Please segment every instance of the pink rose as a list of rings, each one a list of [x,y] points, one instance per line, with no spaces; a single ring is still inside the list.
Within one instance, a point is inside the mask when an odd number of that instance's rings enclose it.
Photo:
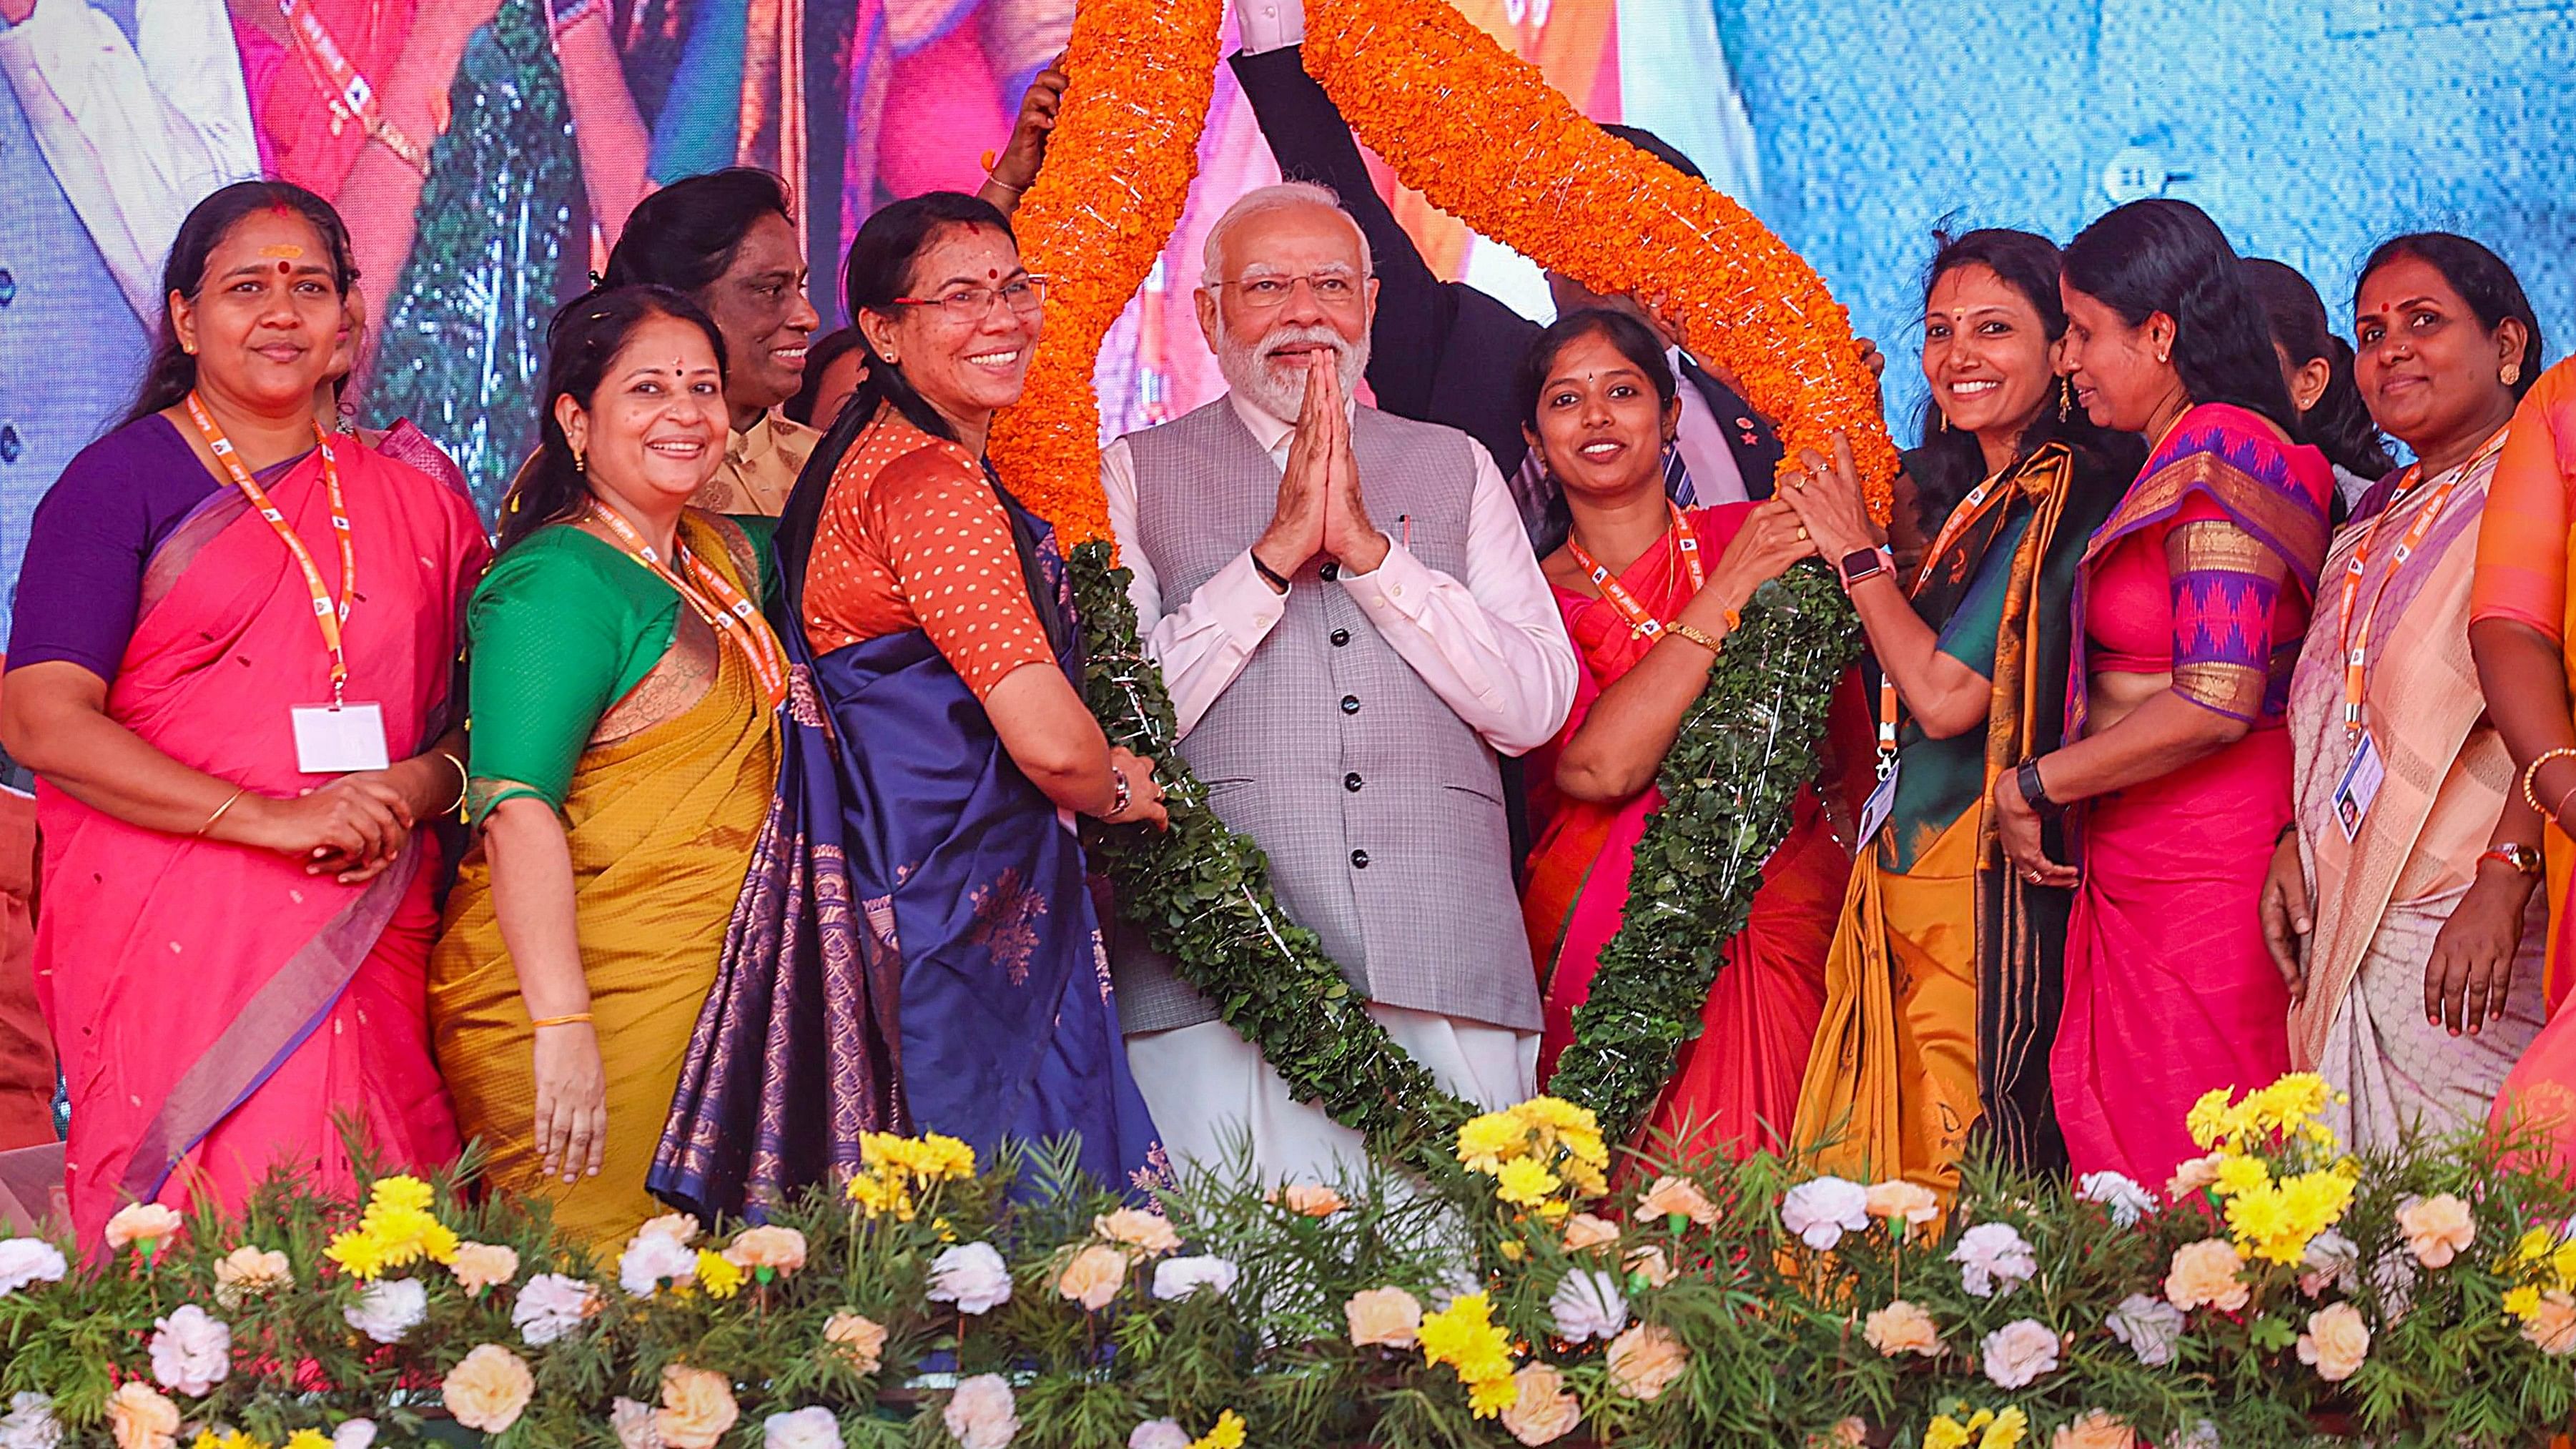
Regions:
[[[2306,1333],[2297,1338],[2296,1351],[2301,1362],[2315,1367],[2321,1379],[2338,1383],[2356,1371],[2367,1357],[2371,1336],[2366,1321],[2351,1304],[2338,1302],[2309,1315]]]
[[[1687,1368],[1687,1355],[1677,1338],[1661,1325],[1637,1323],[1611,1342],[1606,1358],[1610,1384],[1621,1392],[1646,1401],[1657,1399]]]
[[[667,1449],[660,1436],[655,1421],[656,1411],[652,1406],[620,1396],[613,1401],[610,1418],[611,1427],[622,1449]]]

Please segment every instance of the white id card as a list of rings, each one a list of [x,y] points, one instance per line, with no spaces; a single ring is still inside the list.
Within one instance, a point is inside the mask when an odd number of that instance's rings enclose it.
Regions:
[[[2378,754],[2372,737],[2365,730],[2354,755],[2340,778],[2332,796],[2335,819],[2348,842],[2357,837],[2362,822],[2372,805],[2385,777],[2384,762]]]
[[[1887,774],[1878,783],[1865,802],[1858,825],[1858,838],[1854,849],[1864,849],[1872,843],[1892,811],[1901,761],[1891,758]]]
[[[337,774],[386,769],[390,764],[380,706],[375,703],[345,703],[339,706],[323,705],[291,707],[290,712],[300,771],[309,774]]]

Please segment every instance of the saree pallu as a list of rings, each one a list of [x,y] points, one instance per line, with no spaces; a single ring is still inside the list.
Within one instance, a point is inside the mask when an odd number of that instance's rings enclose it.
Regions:
[[[2345,645],[2335,610],[2319,610],[2293,677],[2288,718],[2297,755],[2296,804],[2314,914],[2307,954],[2308,994],[2292,1013],[2292,1062],[2321,1073],[2350,1100],[2330,1108],[2328,1121],[2354,1150],[2394,1149],[2410,1124],[2445,1133],[2483,1123],[2503,1080],[2541,1026],[2542,964],[2548,942],[2545,895],[2535,891],[2529,905],[2502,1016],[2461,1037],[2425,1017],[2424,974],[2439,933],[2471,884],[2516,777],[2508,751],[2489,723],[2467,634],[2476,541],[2494,459],[2488,456],[2460,480],[2420,545],[2401,561],[2393,546],[2415,522],[2439,480],[2428,480],[2392,507],[2365,562],[2356,611],[2372,609],[2363,716],[2386,776],[2350,841],[2335,817],[2334,794],[2357,748],[2342,722]],[[2345,530],[2327,559],[2325,577],[2340,577],[2372,531],[2358,524]]]
[[[606,1252],[661,1209],[645,1185],[696,1021],[716,976],[728,923],[777,775],[779,726],[745,657],[685,608],[679,610],[672,651],[714,656],[714,677],[697,700],[659,718],[620,717],[628,707],[651,708],[652,674],[611,710],[578,760],[562,810],[571,857],[581,957],[606,1078],[607,1138],[600,1172],[571,1184],[543,1175],[530,1120],[535,1094],[532,1026],[495,912],[491,864],[479,849],[469,856],[451,897],[430,976],[437,1051],[466,1133],[482,1142],[496,1186],[550,1202],[556,1224]],[[696,556],[734,565],[721,540],[709,532],[689,539]]]
[[[1956,1162],[1975,1132],[1987,1135],[2004,1161],[2035,1168],[2062,1161],[2044,1064],[2059,1012],[2067,892],[2029,886],[2004,867],[1986,801],[1996,775],[2058,740],[2068,646],[2067,603],[2084,541],[2117,500],[2120,485],[2058,443],[2033,453],[1992,485],[2016,491],[1975,520],[1926,570],[1913,595],[1917,611],[1941,633],[1940,648],[1991,679],[1988,729],[1940,741],[1909,725],[1899,753],[1899,790],[1884,837],[1866,844],[1854,866],[1827,963],[1827,1001],[1799,1105],[1797,1143],[1814,1149],[1819,1168],[1870,1179],[1902,1176],[1946,1194],[1957,1187]]]
[[[38,989],[72,1096],[66,1175],[78,1239],[94,1244],[106,1217],[127,1200],[207,1200],[234,1211],[273,1166],[325,1191],[354,1185],[344,1126],[387,1168],[430,1167],[452,1156],[458,1143],[447,1097],[429,1057],[423,977],[435,925],[436,843],[426,829],[373,881],[347,886],[272,852],[137,828],[39,784],[45,905],[36,934]],[[304,578],[270,527],[226,486],[177,526],[148,563],[136,625],[107,699],[110,717],[174,760],[280,798],[328,783],[298,770],[287,707],[330,698],[329,666]],[[445,732],[461,602],[488,553],[470,504],[417,472],[343,438],[336,446],[362,595],[347,624],[348,698],[379,703],[391,752],[408,757]],[[318,456],[308,456],[265,485],[277,506],[305,540],[331,537]],[[327,547],[315,550],[327,587],[338,588],[338,557]]]
[[[777,614],[792,666],[784,764],[712,989],[694,1032],[650,1182],[665,1200],[693,1211],[765,1216],[809,1184],[842,1182],[859,1165],[862,1133],[928,1131],[961,1138],[987,1162],[1007,1139],[1037,1147],[1076,1137],[1080,1169],[1113,1188],[1143,1183],[1162,1168],[1162,1154],[1128,1066],[1080,842],[1053,805],[1012,763],[979,700],[921,629],[878,636],[816,656],[801,623],[815,520],[836,459],[819,451],[782,523],[777,546],[785,587]],[[1005,497],[1004,505],[1037,540],[1036,561],[1069,616],[1071,586],[1046,525]],[[1079,688],[1078,646],[1068,641],[1057,661]]]
[[[2089,546],[2076,587],[2067,737],[2082,733],[2094,670],[2173,671],[2177,693],[2227,687],[2251,724],[2238,741],[2166,775],[2082,803],[2074,819],[2081,874],[2065,956],[2065,1006],[2051,1061],[2057,1108],[2073,1171],[2115,1170],[2154,1186],[2196,1150],[2183,1123],[2192,1102],[2211,1088],[2257,1089],[2288,1070],[2287,989],[2263,942],[2256,905],[2275,841],[2290,816],[2292,747],[2281,723],[2292,653],[2325,549],[2330,469],[2314,449],[2283,444],[2257,416],[2229,406],[2201,406],[2186,414]],[[2164,549],[2169,528],[2206,515],[2234,525],[2214,559],[2194,559],[2184,588],[2176,589]],[[2247,566],[2261,549],[2285,565],[2281,581],[2267,589]]]
[[[1702,1010],[1700,1035],[1686,1044],[1646,1126],[1644,1140],[1676,1155],[1721,1150],[1734,1157],[1785,1149],[1823,1000],[1821,970],[1850,862],[1815,786],[1796,796],[1790,829],[1766,861],[1745,927],[1725,947],[1723,965]],[[1543,1085],[1573,1038],[1572,1014],[1588,997],[1600,950],[1621,926],[1638,839],[1663,797],[1656,787],[1620,803],[1567,800],[1551,787],[1556,759],[1607,687],[1643,657],[1656,640],[1635,635],[1610,606],[1558,588],[1557,599],[1582,664],[1575,706],[1555,742],[1533,756],[1534,812],[1546,817],[1529,865],[1523,912],[1542,979],[1544,1019],[1539,1076]],[[1668,619],[1688,600],[1691,587],[1669,551],[1657,547],[1624,569],[1619,579],[1651,612]],[[1688,513],[1703,559],[1717,559],[1752,507],[1728,505]],[[1857,698],[1847,679],[1837,698],[1829,756],[1847,763],[1864,757]]]

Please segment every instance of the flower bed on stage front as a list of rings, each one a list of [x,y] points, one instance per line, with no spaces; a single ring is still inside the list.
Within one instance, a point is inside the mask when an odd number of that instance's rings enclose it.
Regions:
[[[333,1201],[273,1182],[240,1223],[131,1208],[89,1268],[34,1238],[0,1242],[0,1445],[310,1449],[489,1437],[494,1445],[802,1449],[834,1445],[1200,1449],[1303,1445],[1728,1444],[2090,1449],[2129,1444],[2296,1445],[2326,1422],[2383,1444],[2537,1445],[2576,1412],[2576,1191],[2458,1142],[2355,1162],[2318,1123],[2327,1095],[2315,1078],[2292,1078],[2240,1101],[2206,1101],[2191,1124],[2210,1154],[2153,1188],[2105,1174],[2070,1184],[1973,1172],[1950,1213],[1915,1185],[1800,1178],[1778,1159],[1617,1166],[1587,1112],[1547,1097],[1466,1124],[1450,1197],[1382,1177],[1261,1192],[1192,1179],[1139,1204],[1074,1181],[1048,1153],[984,1165],[946,1139],[877,1138],[851,1188],[752,1229],[665,1218],[595,1257],[514,1200],[468,1201],[455,1176],[378,1178],[364,1202]]]

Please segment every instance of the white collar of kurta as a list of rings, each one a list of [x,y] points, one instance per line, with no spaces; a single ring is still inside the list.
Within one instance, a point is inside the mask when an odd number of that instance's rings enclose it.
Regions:
[[[1228,403],[1254,440],[1265,452],[1276,455],[1286,448],[1295,430],[1295,420],[1282,420],[1272,416],[1238,394],[1228,392]],[[1355,417],[1357,404],[1355,400],[1345,400],[1345,418]]]

